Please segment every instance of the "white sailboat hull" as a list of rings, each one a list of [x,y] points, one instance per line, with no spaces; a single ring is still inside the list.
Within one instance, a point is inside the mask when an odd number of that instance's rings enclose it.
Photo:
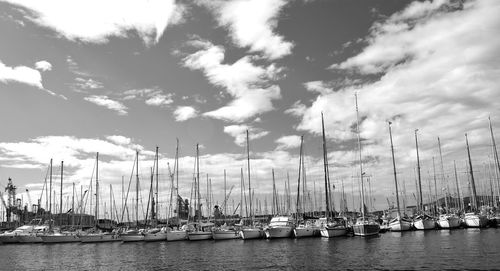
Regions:
[[[486,227],[488,221],[486,217],[486,216],[471,214],[466,214],[464,219],[467,226],[468,227],[477,228],[481,228]]]
[[[41,237],[43,241],[43,243],[63,243],[80,242],[80,238],[75,234],[63,234],[59,235],[53,234],[55,235],[42,235]]]
[[[445,229],[450,229],[459,228],[461,223],[461,219],[459,217],[455,216],[443,216],[439,218],[438,222],[437,222],[440,228]]]
[[[186,240],[187,238],[187,232],[185,231],[171,231],[167,232],[167,241],[177,241]]]
[[[212,232],[205,232],[199,231],[201,232],[189,232],[188,235],[188,239],[191,241],[207,240],[211,240],[212,238]]]
[[[159,232],[155,233],[145,233],[144,236],[144,241],[148,242],[161,241],[166,241],[167,239],[167,233],[165,232]]]
[[[411,226],[411,222],[402,220],[400,221],[399,220],[389,223],[390,230],[393,231],[406,231],[410,230]]]
[[[144,241],[144,235],[140,234],[124,234],[120,235],[120,237],[123,242],[135,242]]]
[[[414,221],[413,226],[414,224],[415,229],[420,230],[427,230],[434,229],[435,227],[435,221],[432,219],[418,219]]]
[[[239,232],[241,237],[241,238],[245,240],[252,239],[258,239],[263,237],[263,231],[260,229],[243,229]]]
[[[121,241],[121,239],[118,235],[112,234],[86,234],[88,235],[84,235],[80,236],[80,241],[83,243],[91,243],[106,242],[110,242]]]
[[[293,231],[293,233],[295,237],[296,238],[313,237],[315,232],[315,229],[311,227],[302,227],[298,228],[295,228]]]
[[[292,236],[293,228],[288,226],[283,226],[285,227],[275,227],[266,229],[265,234],[266,234],[266,238],[270,239],[275,238],[287,238]]]
[[[322,237],[330,238],[334,237],[345,236],[347,233],[347,228],[343,227],[325,227],[320,230],[320,232]]]
[[[237,231],[231,230],[217,230],[212,232],[212,236],[214,240],[223,240],[232,239],[236,239],[240,238],[239,234]]]

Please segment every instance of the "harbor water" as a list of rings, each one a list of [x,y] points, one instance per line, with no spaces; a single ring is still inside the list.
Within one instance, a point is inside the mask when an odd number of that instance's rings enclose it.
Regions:
[[[367,238],[357,237],[288,239],[262,240],[188,241],[171,242],[105,243],[84,244],[80,243],[58,244],[22,244],[0,245],[0,270],[255,270],[259,269],[278,270],[390,269],[446,270],[467,269],[500,269],[500,229],[489,228],[487,229],[470,229],[399,232],[388,232],[375,237]]]

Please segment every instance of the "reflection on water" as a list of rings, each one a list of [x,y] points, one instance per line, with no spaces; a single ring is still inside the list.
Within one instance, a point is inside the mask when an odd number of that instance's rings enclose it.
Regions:
[[[233,240],[221,241],[137,243],[69,244],[54,244],[48,245],[36,244],[0,245],[0,270],[156,270],[246,270],[265,269],[272,270],[295,269],[313,269],[318,270],[339,269],[500,269],[500,229],[460,229],[449,231],[434,231],[390,232],[370,238],[355,237],[294,239],[260,240]]]

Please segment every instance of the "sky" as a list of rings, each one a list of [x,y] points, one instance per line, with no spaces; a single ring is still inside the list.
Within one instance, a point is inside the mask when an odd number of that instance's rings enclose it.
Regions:
[[[304,136],[305,163],[309,208],[323,206],[324,181],[320,113],[324,114],[330,175],[337,210],[343,183],[350,209],[359,207],[359,154],[355,97],[357,93],[362,164],[370,209],[383,209],[396,199],[388,127],[389,120],[392,126],[398,181],[407,205],[415,204],[416,128],[418,133],[424,201],[437,189],[437,193],[457,194],[452,163],[456,161],[461,194],[468,194],[467,158],[464,133],[468,134],[478,191],[500,191],[494,163],[488,117],[497,137],[500,120],[500,2],[493,0],[446,0],[424,1],[387,0],[224,0],[79,1],[0,0],[0,166],[0,186],[5,187],[10,176],[26,204],[26,188],[33,202],[40,197],[50,159],[54,161],[54,179],[60,180],[60,162],[64,160],[63,199],[71,198],[74,182],[77,191],[87,190],[94,174],[95,156],[99,152],[100,196],[109,200],[111,184],[117,205],[121,205],[122,177],[127,188],[138,149],[141,198],[146,202],[156,145],[159,149],[160,216],[165,216],[176,149],[176,139],[179,139],[179,194],[189,199],[193,179],[196,144],[200,145],[201,194],[206,199],[206,178],[211,179],[214,204],[224,202],[224,169],[227,173],[227,192],[234,185],[229,202],[240,202],[240,170],[248,183],[246,130],[249,134],[251,186],[262,209],[271,209],[274,168],[277,189],[282,195],[289,175],[292,196],[296,194],[298,175],[300,136]],[[439,154],[437,137],[441,142],[442,160]]]

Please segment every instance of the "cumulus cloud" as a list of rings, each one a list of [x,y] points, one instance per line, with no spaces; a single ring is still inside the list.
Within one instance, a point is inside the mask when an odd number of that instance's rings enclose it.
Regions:
[[[35,68],[42,71],[50,71],[52,68],[52,64],[47,61],[40,61],[35,63]]]
[[[121,145],[126,145],[130,144],[132,140],[129,138],[124,136],[118,135],[110,135],[112,136],[107,136],[106,139],[116,144]]]
[[[196,109],[194,107],[188,106],[178,106],[173,113],[174,113],[175,120],[178,122],[186,121],[187,120],[196,117],[198,113]]]
[[[220,25],[227,28],[235,44],[241,47],[249,47],[251,52],[260,52],[269,59],[277,59],[290,54],[294,45],[275,32],[281,10],[286,5],[287,1],[283,0],[246,0],[224,1],[213,1],[201,1],[205,6],[209,7],[215,15],[216,19]]]
[[[296,135],[289,135],[287,136],[283,136],[279,138],[276,140],[274,141],[279,144],[278,145],[276,149],[279,150],[291,149],[299,147],[301,142],[301,137]]]
[[[42,78],[40,72],[34,69],[25,66],[9,67],[4,64],[0,61],[0,82],[6,83],[10,81],[14,81],[30,85],[36,87],[40,89],[44,89],[42,83]]]
[[[94,95],[83,98],[86,100],[99,106],[102,106],[115,111],[120,115],[127,115],[127,111],[125,110],[129,109],[123,104],[121,102],[110,99],[108,96],[102,95]]]
[[[172,96],[171,94],[167,95],[157,93],[155,94],[150,96],[145,102],[147,105],[156,106],[164,106],[173,103]]]
[[[231,125],[229,126],[225,126],[224,128],[224,132],[229,135],[235,138],[235,144],[239,145],[240,146],[244,146],[246,143],[246,131],[248,130],[249,135],[249,139],[252,140],[260,138],[265,136],[269,134],[269,132],[261,129],[252,127],[247,125]]]
[[[157,87],[152,88],[136,89],[127,90],[123,94],[123,100],[144,99],[145,103],[151,106],[167,106],[173,103],[173,98],[174,94],[170,93],[166,93],[161,89]]]
[[[6,1],[27,8],[34,11],[23,15],[28,19],[40,25],[53,29],[69,40],[80,40],[85,42],[100,43],[107,42],[110,36],[125,37],[129,36],[129,31],[134,30],[147,44],[159,41],[169,24],[181,22],[184,6],[177,4],[175,0],[161,0],[143,1],[139,0],[123,1],[114,0],[106,1],[89,0],[85,1],[70,1],[58,0],[45,3],[35,0],[8,0]]]
[[[184,65],[189,68],[195,70],[202,70],[210,83],[216,86],[223,87],[226,91],[233,99],[227,105],[216,110],[204,113],[205,116],[231,121],[241,122],[262,113],[267,112],[273,109],[272,100],[281,98],[280,90],[279,86],[270,84],[276,78],[281,70],[273,64],[264,67],[253,64],[254,59],[250,56],[246,56],[238,60],[232,64],[224,64],[224,48],[214,45],[206,40],[196,40],[190,43],[201,50],[189,55],[183,59]]]
[[[359,92],[358,99],[360,114],[360,128],[363,145],[363,153],[365,157],[372,155],[371,166],[387,169],[384,176],[390,176],[387,121],[393,121],[394,137],[399,165],[411,170],[415,161],[413,130],[420,127],[421,157],[424,163],[437,154],[436,137],[440,135],[445,151],[445,160],[463,159],[464,141],[463,135],[467,130],[476,148],[483,148],[483,155],[487,155],[489,141],[487,119],[488,115],[497,116],[495,126],[499,126],[500,114],[500,84],[498,80],[500,73],[500,38],[497,33],[500,28],[500,5],[498,1],[486,0],[482,1],[468,1],[461,7],[447,1],[436,1],[414,2],[401,11],[374,25],[368,38],[368,45],[358,54],[332,66],[340,72],[353,73],[378,78],[369,83],[335,89],[328,87],[327,82],[308,83],[305,87],[319,94],[309,106],[297,104],[288,112],[302,115],[297,129],[321,134],[321,112],[324,112],[327,135],[342,147],[356,139],[354,132],[356,118],[354,93]],[[334,155],[345,164],[350,164],[354,155],[338,155],[342,150],[336,149]],[[393,188],[390,184],[381,182],[381,186]]]

